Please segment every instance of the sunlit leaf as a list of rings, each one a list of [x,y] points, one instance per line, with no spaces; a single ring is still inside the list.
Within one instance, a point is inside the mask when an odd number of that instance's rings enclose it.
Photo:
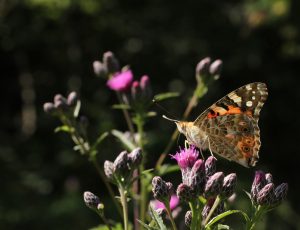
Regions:
[[[62,132],[72,133],[74,131],[73,128],[70,127],[66,125],[61,125],[63,126],[56,127],[54,131],[55,133]]]
[[[180,94],[177,92],[166,92],[168,93],[163,93],[155,95],[153,99],[158,102],[159,101],[165,100],[171,98],[178,97]]]

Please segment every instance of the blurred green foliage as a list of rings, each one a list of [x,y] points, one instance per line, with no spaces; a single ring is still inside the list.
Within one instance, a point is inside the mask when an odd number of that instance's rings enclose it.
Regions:
[[[194,71],[196,63],[206,55],[224,60],[223,74],[191,116],[191,121],[201,111],[229,91],[247,83],[255,81],[267,82],[270,97],[262,111],[260,123],[262,139],[261,159],[257,167],[273,173],[275,180],[289,182],[288,201],[270,214],[258,229],[300,229],[299,213],[300,209],[298,167],[300,156],[298,147],[300,122],[297,107],[299,103],[300,44],[299,33],[300,26],[299,1],[295,0],[220,1],[214,0],[189,1],[83,0],[0,0],[0,34],[1,92],[2,96],[0,142],[1,193],[0,206],[0,229],[86,229],[100,224],[97,216],[86,208],[82,200],[82,191],[89,190],[100,196],[106,206],[108,216],[114,217],[114,210],[92,165],[83,157],[73,151],[71,141],[62,133],[54,134],[53,130],[59,122],[42,113],[43,102],[51,101],[54,94],[61,93],[65,95],[72,90],[80,92],[82,103],[82,113],[88,116],[90,121],[90,137],[93,141],[99,133],[115,128],[125,131],[126,127],[122,114],[110,107],[116,100],[115,95],[107,89],[104,80],[93,77],[92,62],[105,51],[113,50],[123,65],[130,64],[137,78],[145,74],[150,75],[154,92],[178,91],[182,96],[162,103],[176,116],[181,116],[195,84]],[[157,116],[148,124],[149,152],[154,154],[148,157],[149,167],[153,167],[175,126]],[[241,189],[249,190],[255,169],[248,169],[220,160],[219,166],[239,173],[240,192],[238,206],[247,207],[246,196]],[[111,136],[101,147],[99,161],[111,159],[123,149]],[[237,220],[232,216],[233,223]]]

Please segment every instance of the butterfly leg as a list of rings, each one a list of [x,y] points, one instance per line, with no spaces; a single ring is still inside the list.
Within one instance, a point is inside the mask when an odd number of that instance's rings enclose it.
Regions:
[[[210,152],[211,156],[213,156],[215,158],[211,150],[211,147],[209,138],[208,135],[206,139],[208,143],[208,148]]]

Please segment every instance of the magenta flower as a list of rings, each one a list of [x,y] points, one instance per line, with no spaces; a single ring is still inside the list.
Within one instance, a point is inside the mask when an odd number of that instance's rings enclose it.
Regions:
[[[175,194],[171,196],[170,203],[170,209],[173,210],[178,206],[179,202],[179,199]],[[160,209],[165,209],[165,205],[161,202],[157,200],[155,200],[154,203],[154,208],[155,210]]]
[[[180,149],[181,150],[174,155],[171,155],[173,159],[177,160],[177,162],[180,168],[183,169],[192,168],[195,162],[196,162],[199,155],[199,151],[198,150],[197,151],[195,146],[192,145],[188,148]]]
[[[107,86],[111,89],[115,91],[123,92],[128,90],[129,89],[130,89],[133,79],[133,75],[131,70],[129,69],[130,70],[126,70],[120,73],[115,74],[112,78],[107,81]]]

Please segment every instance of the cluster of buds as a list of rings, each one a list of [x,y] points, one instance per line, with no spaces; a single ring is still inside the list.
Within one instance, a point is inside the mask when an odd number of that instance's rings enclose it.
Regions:
[[[119,62],[115,56],[111,51],[108,51],[104,53],[102,58],[102,62],[97,60],[93,62],[93,66],[94,72],[96,75],[97,76],[106,78],[109,76],[107,75],[112,75],[120,71],[120,67]]]
[[[264,172],[260,171],[256,171],[254,179],[251,190],[251,197],[252,203],[256,206],[260,205],[269,208],[273,208],[277,206],[286,198],[288,189],[288,185],[287,183],[283,183],[275,187],[272,175],[269,173],[265,174]]]
[[[126,151],[121,152],[117,157],[114,162],[113,162],[106,160],[104,163],[104,171],[107,178],[112,182],[116,184],[121,184],[122,186],[126,186],[130,184],[131,182],[133,171],[141,164],[142,160],[142,152],[140,148],[135,148],[130,154]]]
[[[216,172],[216,159],[211,155],[206,161],[198,159],[199,153],[193,145],[188,148],[182,149],[174,155],[172,157],[177,160],[177,162],[180,167],[182,174],[182,183],[178,186],[177,190],[177,194],[180,199],[185,202],[190,202],[198,197],[202,195],[208,199],[212,199],[218,196],[223,200],[224,200],[231,196],[234,192],[236,184],[237,178],[235,173],[232,173],[226,176],[225,176],[223,172]]]
[[[152,190],[154,198],[164,204],[169,203],[172,195],[173,193],[173,186],[171,182],[165,182],[161,177],[157,176],[155,176],[152,180]]]
[[[131,86],[131,102],[132,108],[133,106],[135,110],[143,110],[144,107],[151,101],[152,95],[152,91],[149,77],[146,75],[145,75],[141,77],[140,81],[134,81]]]
[[[197,81],[200,79],[205,79],[210,76],[211,76],[215,79],[218,79],[220,75],[222,68],[223,64],[222,60],[218,59],[212,62],[211,58],[209,57],[207,57],[203,59],[197,64],[196,71],[196,77]]]
[[[54,97],[54,98],[53,102],[48,102],[44,103],[43,107],[45,112],[52,115],[69,114],[69,113],[72,114],[79,100],[76,92],[71,92],[66,98],[60,94],[56,94]]]
[[[91,192],[87,191],[83,194],[84,201],[87,207],[88,207],[96,212],[101,216],[104,215],[104,207],[103,203],[101,203],[99,198]]]

